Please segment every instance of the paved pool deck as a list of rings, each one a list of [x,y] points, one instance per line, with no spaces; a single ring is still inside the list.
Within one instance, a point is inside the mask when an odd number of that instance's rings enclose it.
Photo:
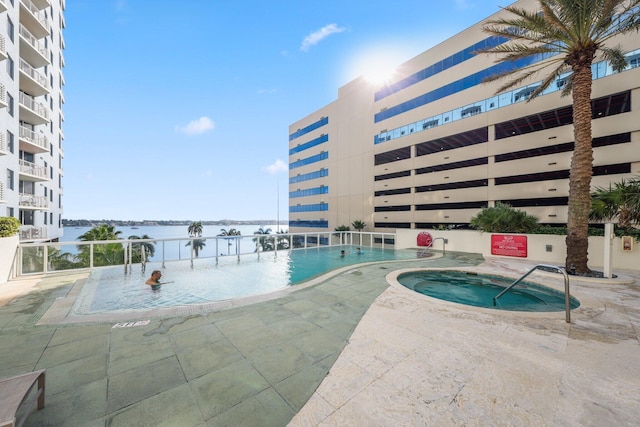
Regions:
[[[418,268],[466,268],[518,278],[534,264],[512,259],[483,259],[463,254],[448,254],[443,257],[351,267],[298,288],[255,298],[188,309],[81,317],[69,311],[85,275],[50,276],[0,284],[0,379],[46,367],[46,405],[29,416],[24,426],[386,426],[509,425],[616,426],[637,425],[640,418],[640,271],[616,271],[618,279],[600,281],[571,279],[571,293],[583,304],[572,312],[571,324],[565,323],[565,313],[512,313],[462,306],[416,294],[396,283],[397,271]],[[563,286],[560,275],[540,272],[531,279],[561,290]]]

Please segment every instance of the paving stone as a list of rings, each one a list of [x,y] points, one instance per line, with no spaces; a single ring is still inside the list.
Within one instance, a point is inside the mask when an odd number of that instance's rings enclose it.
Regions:
[[[242,360],[219,370],[211,372],[190,382],[190,385],[206,421],[220,414],[243,401],[252,397],[269,387],[269,383],[265,379],[248,361]]]
[[[188,347],[177,351],[177,356],[183,371],[187,379],[191,380],[206,374],[206,373],[222,369],[244,358],[240,351],[227,340],[223,339],[213,343],[208,343],[197,346]]]
[[[207,425],[218,427],[258,427],[283,426],[287,424],[295,414],[294,410],[288,406],[279,394],[272,388],[268,388],[260,393],[242,401],[238,404],[209,420]]]
[[[110,376],[109,381],[107,409],[107,413],[119,410],[126,406],[133,404],[162,392],[178,386],[186,382],[184,375],[176,357],[172,356],[134,369]]]
[[[293,344],[286,343],[282,343],[271,346],[258,349],[251,353],[247,357],[255,367],[271,384],[275,384],[313,364],[314,360],[305,354]]]
[[[99,422],[105,414],[107,395],[107,378],[103,377],[99,380],[76,387],[70,388],[63,392],[52,395],[46,394],[44,409],[36,410],[29,415],[24,425],[37,427],[52,426],[75,426],[104,425],[104,421]]]
[[[136,345],[122,346],[111,350],[109,354],[109,374],[114,375],[167,358],[174,355],[173,345],[167,336],[157,336],[152,340],[146,340]]]
[[[187,427],[204,425],[203,415],[188,384],[184,384],[167,391],[160,393],[133,405],[127,407],[107,417],[107,425],[114,427],[120,426],[125,427],[134,426],[139,427],[174,426]]]

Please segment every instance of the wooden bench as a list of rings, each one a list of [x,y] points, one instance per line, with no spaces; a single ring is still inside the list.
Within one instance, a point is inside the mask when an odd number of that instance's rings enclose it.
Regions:
[[[45,369],[0,380],[0,427],[20,427],[33,408],[33,406],[37,401],[37,409],[43,409],[45,401]],[[20,419],[16,421],[16,415],[23,404],[25,404]],[[34,396],[30,398],[29,397],[37,383],[37,390]]]

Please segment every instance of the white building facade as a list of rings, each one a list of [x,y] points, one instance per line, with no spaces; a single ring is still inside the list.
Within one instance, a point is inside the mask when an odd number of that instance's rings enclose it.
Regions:
[[[540,96],[528,102],[529,95],[542,79],[542,75],[519,88],[503,93],[495,93],[500,83],[483,83],[484,78],[502,70],[497,58],[476,51],[505,42],[482,31],[485,20],[400,65],[392,83],[377,88],[359,78],[339,88],[337,100],[291,125],[289,129],[289,223],[291,232],[330,231],[359,219],[367,224],[366,231],[381,231],[463,225],[484,208],[503,202],[537,217],[542,224],[566,224],[570,161],[573,149],[572,97],[560,97],[566,76],[562,76]],[[594,63],[592,96],[594,161],[592,185],[599,187],[640,174],[640,35],[636,33],[610,42],[620,45],[629,60],[627,70],[615,74],[605,62]],[[535,10],[535,0],[519,0],[515,5]],[[486,19],[493,19],[507,12],[501,11]]]
[[[63,192],[63,113],[64,59],[63,52],[65,44],[62,32],[65,27],[65,0],[0,0],[0,216],[13,216],[21,221],[20,242],[54,240],[62,236]]]

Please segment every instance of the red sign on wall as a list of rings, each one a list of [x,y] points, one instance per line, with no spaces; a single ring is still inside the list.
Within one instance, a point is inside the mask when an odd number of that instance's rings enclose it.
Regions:
[[[519,257],[527,257],[527,236],[515,235],[491,234],[491,255],[497,255]]]

